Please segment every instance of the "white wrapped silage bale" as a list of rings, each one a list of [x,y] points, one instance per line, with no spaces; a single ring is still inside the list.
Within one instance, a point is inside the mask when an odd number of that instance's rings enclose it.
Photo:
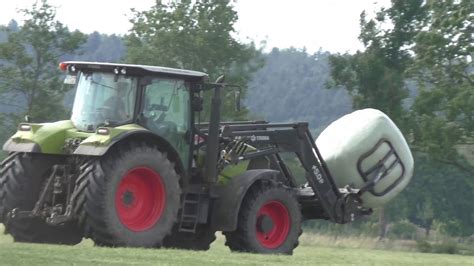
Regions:
[[[413,174],[414,162],[411,152],[403,135],[390,118],[381,111],[373,109],[363,109],[344,116],[330,124],[317,138],[316,143],[337,186],[341,188],[350,185],[354,188],[360,188],[369,180],[373,179],[376,174],[381,174],[382,178],[373,189],[362,194],[363,206],[369,208],[381,206],[393,198],[406,187]]]

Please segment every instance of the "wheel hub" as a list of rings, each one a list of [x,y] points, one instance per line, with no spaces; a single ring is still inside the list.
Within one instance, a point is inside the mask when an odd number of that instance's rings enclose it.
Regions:
[[[263,232],[261,233],[266,233],[270,232],[273,228],[274,227],[274,223],[270,216],[266,215],[263,215],[259,217],[257,221],[257,225],[258,231]]]
[[[127,206],[129,206],[133,204],[135,199],[134,195],[132,191],[127,190],[127,192],[126,190],[124,194],[123,192],[123,196],[122,199],[123,203]]]

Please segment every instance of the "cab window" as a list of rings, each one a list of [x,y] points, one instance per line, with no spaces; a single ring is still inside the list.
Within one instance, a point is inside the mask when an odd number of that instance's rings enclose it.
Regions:
[[[183,80],[168,79],[158,78],[154,78],[145,88],[143,101],[144,105],[142,113],[145,121],[146,127],[155,133],[163,137],[171,143],[180,154],[185,161],[189,149],[185,137],[190,126],[189,93]]]

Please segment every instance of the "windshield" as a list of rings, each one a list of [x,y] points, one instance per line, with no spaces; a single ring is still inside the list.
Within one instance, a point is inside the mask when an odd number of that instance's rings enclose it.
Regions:
[[[71,119],[75,127],[84,131],[93,131],[100,126],[114,126],[129,123],[133,118],[137,86],[136,78],[131,77],[117,76],[113,74],[105,73],[82,73],[79,74],[79,79],[77,83],[77,89]]]

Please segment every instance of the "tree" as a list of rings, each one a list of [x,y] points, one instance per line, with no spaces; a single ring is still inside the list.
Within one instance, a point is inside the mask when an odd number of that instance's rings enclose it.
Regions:
[[[465,193],[474,189],[474,182],[471,177],[474,172],[458,152],[461,144],[473,143],[474,98],[472,54],[473,54],[472,26],[473,1],[420,1],[399,0],[392,2],[392,6],[377,13],[375,19],[367,21],[364,12],[361,17],[361,33],[360,38],[366,49],[354,55],[338,55],[333,57],[331,61],[333,84],[345,86],[352,94],[355,107],[375,107],[384,111],[401,126],[408,138],[417,159],[417,167],[415,179],[403,194],[403,199],[389,204],[389,215],[401,217],[400,210],[408,214],[411,221],[426,228],[428,233],[434,219],[443,223],[459,225],[463,233],[469,234],[473,231],[465,229],[473,226],[471,201],[472,193]],[[417,84],[417,96],[413,105],[406,105],[404,100],[408,95],[407,86],[409,82]],[[446,164],[454,165],[457,169],[449,168]],[[454,195],[463,195],[459,199]],[[454,204],[459,208],[451,208]]]
[[[421,21],[421,29],[413,40],[414,45],[412,49],[414,55],[413,64],[407,74],[418,82],[419,93],[414,105],[414,143],[417,149],[428,154],[433,158],[438,161],[456,166],[472,176],[474,172],[474,161],[469,165],[462,154],[458,154],[461,145],[468,148],[472,152],[474,148],[474,71],[473,58],[474,52],[473,25],[474,2],[467,0],[456,1],[452,0],[444,1],[427,1],[425,7],[429,12],[427,17]],[[474,189],[474,180],[470,184]]]
[[[168,4],[164,4],[159,1],[148,11],[139,12],[135,11],[134,18],[130,19],[133,25],[130,34],[126,37],[127,55],[127,62],[190,69],[206,72],[213,78],[223,73],[227,74],[226,83],[234,83],[245,86],[250,78],[250,74],[261,66],[260,53],[255,47],[253,43],[247,44],[242,44],[234,37],[235,33],[234,24],[238,18],[230,0],[200,1],[182,0],[184,1],[172,1]],[[228,100],[224,102],[224,118],[232,118],[236,119],[243,118],[246,114],[246,110],[239,113],[233,112],[233,101]]]
[[[30,9],[20,10],[26,17],[23,25],[16,31],[7,28],[7,41],[0,44],[0,91],[1,97],[0,104],[15,108],[16,114],[30,114],[37,121],[55,120],[62,117],[64,113],[62,101],[64,93],[62,88],[61,75],[57,67],[58,60],[62,55],[73,53],[85,39],[84,35],[78,31],[72,32],[55,19],[55,8],[49,5],[46,0],[37,1]]]
[[[365,47],[365,51],[359,51],[354,55],[345,54],[331,56],[330,60],[332,80],[327,84],[331,87],[338,86],[344,86],[353,97],[353,107],[357,109],[370,107],[381,110],[394,120],[401,127],[406,127],[407,112],[403,105],[404,101],[409,95],[405,82],[405,70],[411,62],[410,52],[406,48],[412,41],[418,27],[417,21],[424,16],[425,12],[422,6],[422,0],[413,1],[393,1],[390,9],[383,9],[377,13],[375,19],[368,19],[365,11],[361,15],[360,23],[361,31],[359,38]],[[392,24],[392,29],[384,29],[386,24]]]

